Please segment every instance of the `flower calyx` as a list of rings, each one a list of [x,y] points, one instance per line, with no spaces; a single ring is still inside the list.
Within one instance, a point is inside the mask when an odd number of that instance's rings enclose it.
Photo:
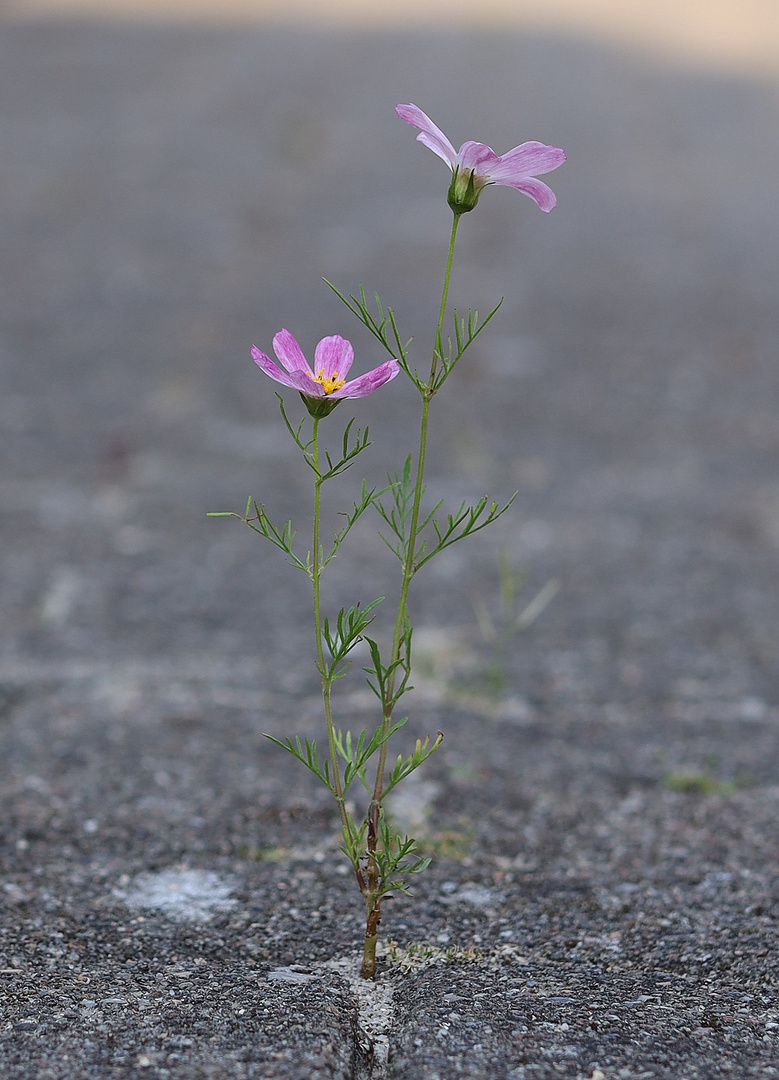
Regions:
[[[452,178],[447,195],[447,201],[455,216],[472,211],[476,207],[480,194],[489,182],[486,178],[478,176],[475,169],[468,170],[457,164],[453,170]]]

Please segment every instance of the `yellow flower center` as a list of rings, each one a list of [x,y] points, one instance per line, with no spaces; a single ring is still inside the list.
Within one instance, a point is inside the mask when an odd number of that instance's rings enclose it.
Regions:
[[[325,377],[324,368],[314,375],[314,380],[319,382],[322,386],[326,395],[330,394],[339,389],[345,384],[345,379],[339,377],[337,371],[334,371],[330,377]]]

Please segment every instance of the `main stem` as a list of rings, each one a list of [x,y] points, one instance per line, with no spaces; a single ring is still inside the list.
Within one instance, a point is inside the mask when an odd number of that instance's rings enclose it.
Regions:
[[[408,593],[415,570],[414,564],[424,477],[430,403],[437,389],[436,380],[439,359],[443,361],[443,325],[446,311],[457,229],[460,215],[454,214],[429,379],[426,384],[418,384],[422,400],[422,409],[417,467],[411,518],[402,567],[402,577],[394,630],[390,666],[392,670],[387,680],[382,719],[382,738],[371,805],[368,814],[367,847],[368,851],[367,886],[365,891],[367,919],[362,972],[363,978],[373,978],[376,970],[376,951],[382,894],[379,867],[374,855],[378,842],[381,807],[388,750],[387,734],[391,725],[394,706],[395,673],[405,635]]]

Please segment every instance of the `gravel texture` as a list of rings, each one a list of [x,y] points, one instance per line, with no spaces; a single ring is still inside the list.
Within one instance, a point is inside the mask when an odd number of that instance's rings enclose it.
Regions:
[[[362,34],[45,22],[0,25],[0,258],[4,283],[0,301],[0,606],[0,1075],[8,1080],[298,1077],[714,1080],[779,1076],[779,836],[779,706],[777,562],[779,551],[777,85],[680,69],[569,37],[479,33]],[[386,904],[379,981],[359,986],[360,908],[339,854],[331,805],[262,733],[315,735],[320,725],[306,581],[235,521],[207,520],[206,510],[242,509],[250,491],[279,516],[305,523],[310,491],[248,349],[287,325],[308,350],[327,332],[352,336],[361,369],[380,360],[318,278],[379,289],[423,348],[431,333],[449,223],[443,167],[393,115],[396,101],[416,101],[458,142],[478,137],[502,151],[528,137],[564,145],[570,161],[550,178],[561,203],[548,218],[515,192],[491,190],[464,221],[453,298],[482,309],[505,293],[504,309],[458,373],[460,390],[435,399],[428,487],[453,505],[485,494],[518,499],[496,528],[420,573],[415,598],[417,674],[406,739],[443,729],[444,745],[395,809],[435,859],[409,898]],[[378,483],[412,446],[418,406],[399,380],[352,410],[374,435],[366,475]],[[393,559],[366,527],[326,580],[328,606],[395,592]],[[497,647],[499,554],[527,572],[523,603],[554,578],[559,591],[531,629]],[[359,729],[370,706],[357,664],[338,692],[341,715]]]

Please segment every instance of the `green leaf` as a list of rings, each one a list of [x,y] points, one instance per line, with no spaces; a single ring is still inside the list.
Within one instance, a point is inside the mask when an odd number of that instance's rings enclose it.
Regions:
[[[376,729],[367,742],[367,729],[363,729],[358,738],[356,746],[353,746],[351,732],[334,731],[336,748],[339,755],[347,763],[344,772],[343,782],[344,794],[356,776],[360,779],[369,791],[371,790],[364,777],[365,766],[378,749],[391,738],[393,734],[408,722],[405,717],[390,726],[386,733],[381,725]]]
[[[516,491],[505,505],[501,505],[493,501],[488,508],[488,498],[485,496],[474,505],[469,507],[462,503],[456,513],[447,515],[446,522],[442,523],[437,520],[431,521],[436,537],[436,543],[424,548],[420,546],[414,569],[414,573],[441,551],[466,537],[474,534],[496,521],[509,509],[517,495]]]
[[[335,795],[335,791],[330,775],[329,761],[325,760],[323,769],[319,764],[316,740],[311,741],[307,738],[301,743],[300,737],[296,736],[294,745],[289,737],[282,741],[267,733],[262,733],[265,738],[291,754],[305,765]],[[305,752],[302,746],[305,745]]]
[[[342,542],[365,511],[374,503],[375,495],[375,489],[368,489],[366,482],[363,480],[360,501],[353,504],[353,511],[346,515],[346,524],[336,534],[330,551],[323,561],[324,566],[335,557]]]
[[[443,733],[439,731],[435,740],[431,744],[430,737],[426,736],[424,740],[417,739],[414,751],[405,759],[399,754],[394,768],[390,771],[387,784],[384,789],[384,797],[404,779],[408,776],[427,760],[439,747],[444,738]]]
[[[478,312],[469,310],[467,321],[455,309],[453,313],[456,346],[453,357],[453,345],[450,338],[448,352],[444,356],[442,348],[438,348],[438,356],[441,362],[442,368],[435,378],[434,384],[431,388],[433,393],[439,390],[465,352],[477,337],[493,318],[503,303],[502,298],[480,324]]]
[[[318,476],[318,482],[322,483],[341,474],[352,465],[356,457],[372,444],[369,439],[369,428],[359,429],[353,441],[349,444],[349,438],[354,419],[353,417],[346,426],[343,443],[343,455],[335,461],[331,458],[329,451],[325,450],[325,456],[328,466],[328,470]]]
[[[359,299],[353,295],[347,297],[338,288],[325,278],[325,282],[345,305],[381,344],[411,379],[420,387],[416,373],[412,373],[407,363],[407,354],[412,338],[404,342],[400,335],[392,308],[384,309],[378,293],[374,294],[376,309],[376,315],[370,312],[363,285],[359,285]]]
[[[337,671],[338,667],[349,653],[363,638],[363,633],[373,620],[373,610],[385,599],[381,596],[363,608],[359,603],[347,609],[341,608],[336,618],[334,627],[327,616],[323,621],[323,637],[331,658],[331,663],[328,668],[329,678],[338,678],[345,673],[345,669]]]

